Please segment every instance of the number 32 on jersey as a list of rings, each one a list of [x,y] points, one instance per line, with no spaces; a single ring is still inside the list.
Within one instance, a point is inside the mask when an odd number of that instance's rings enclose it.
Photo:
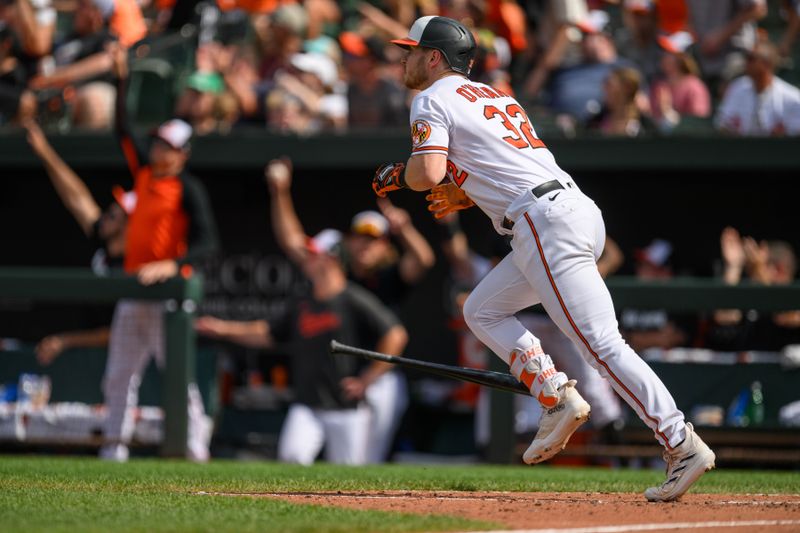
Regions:
[[[507,105],[504,112],[493,105],[486,105],[484,108],[484,117],[488,120],[493,120],[499,118],[502,124],[510,134],[502,139],[515,148],[519,149],[532,148],[544,148],[545,144],[539,139],[535,137],[533,131],[526,113],[517,103]],[[512,117],[520,119],[519,129],[512,122],[509,117]]]

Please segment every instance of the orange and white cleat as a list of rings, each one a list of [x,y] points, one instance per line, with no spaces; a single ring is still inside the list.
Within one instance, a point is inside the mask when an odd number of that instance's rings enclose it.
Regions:
[[[591,408],[575,388],[576,380],[570,380],[558,389],[559,397],[558,402],[554,407],[547,409],[543,412],[539,421],[539,428],[533,441],[523,455],[524,462],[528,464],[535,464],[548,460],[564,449],[573,433],[583,424],[589,420]]]

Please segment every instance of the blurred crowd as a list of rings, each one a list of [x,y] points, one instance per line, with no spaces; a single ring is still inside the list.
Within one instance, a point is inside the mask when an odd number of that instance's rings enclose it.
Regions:
[[[633,137],[715,129],[730,135],[774,136],[800,134],[800,93],[795,42],[800,26],[800,0],[777,0],[455,0],[293,1],[279,0],[0,0],[0,125],[16,125],[34,117],[51,130],[104,130],[112,126],[115,94],[110,47],[116,43],[129,50],[132,71],[128,99],[136,120],[156,123],[176,115],[190,123],[197,134],[225,133],[242,126],[298,135],[351,130],[406,128],[411,93],[402,84],[401,49],[386,44],[389,39],[403,37],[417,16],[443,15],[458,19],[473,30],[480,49],[471,76],[509,92],[525,104],[542,136],[591,134]],[[155,109],[160,116],[148,116],[146,110]]]

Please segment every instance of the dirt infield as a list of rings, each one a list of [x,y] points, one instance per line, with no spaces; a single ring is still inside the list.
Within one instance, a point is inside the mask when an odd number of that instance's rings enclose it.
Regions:
[[[412,513],[452,515],[502,524],[506,528],[516,530],[532,530],[582,528],[604,528],[598,531],[623,531],[673,529],[680,523],[683,530],[724,531],[800,531],[800,495],[744,495],[740,494],[718,495],[687,495],[681,501],[667,504],[655,504],[646,502],[641,494],[597,493],[430,492],[420,491],[378,491],[374,492],[337,492],[240,494],[235,496],[276,498],[295,503]],[[645,526],[641,528],[629,528],[634,524]]]

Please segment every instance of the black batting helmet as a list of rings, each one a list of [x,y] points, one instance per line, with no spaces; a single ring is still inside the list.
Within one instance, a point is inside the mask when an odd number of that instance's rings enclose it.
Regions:
[[[462,24],[454,19],[438,16],[425,16],[416,20],[410,29],[408,37],[403,39],[393,40],[391,42],[405,48],[418,46],[436,49],[442,52],[452,70],[468,76],[470,71],[472,61],[476,52],[476,42],[471,32]]]

